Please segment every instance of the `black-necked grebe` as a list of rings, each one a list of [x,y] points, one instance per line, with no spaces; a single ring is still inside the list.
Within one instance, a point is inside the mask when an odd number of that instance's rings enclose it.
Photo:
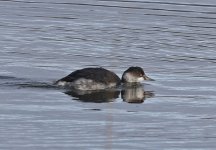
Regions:
[[[98,90],[115,87],[121,84],[121,83],[125,84],[126,83],[139,83],[144,80],[152,80],[152,79],[146,76],[142,68],[138,67],[129,67],[123,74],[121,79],[114,73],[110,71],[103,68],[86,68],[79,70],[77,70],[73,72],[67,76],[57,81],[56,84],[60,86],[65,86],[70,87],[77,90]]]

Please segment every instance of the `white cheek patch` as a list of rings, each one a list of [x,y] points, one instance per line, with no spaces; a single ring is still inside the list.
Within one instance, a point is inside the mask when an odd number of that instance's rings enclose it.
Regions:
[[[142,77],[138,77],[138,78],[132,74],[128,73],[127,73],[122,77],[128,82],[140,82],[144,81],[144,78]]]
[[[138,79],[137,77],[137,82],[141,82],[145,80],[144,79],[143,77],[139,77]]]
[[[63,81],[58,81],[57,84],[59,86],[66,86],[67,84],[67,82]]]
[[[136,81],[133,76],[134,75],[129,74],[131,73],[127,73],[124,75],[124,79],[128,82],[136,82]]]

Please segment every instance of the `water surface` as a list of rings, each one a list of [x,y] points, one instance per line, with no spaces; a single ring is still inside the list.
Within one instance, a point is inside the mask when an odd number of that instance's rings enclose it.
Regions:
[[[72,1],[40,0],[36,1],[18,0],[5,0],[0,2],[0,90],[0,149],[8,150],[41,149],[117,149],[157,149],[202,149],[211,150],[215,149],[216,131],[215,125],[216,121],[215,111],[216,105],[215,83],[216,65],[215,43],[216,39],[216,2],[212,0],[203,1],[199,0],[195,2],[186,0],[181,1],[161,0],[156,1],[134,0],[115,0],[109,1],[103,0],[99,1],[93,0]],[[143,90],[152,93],[139,103],[128,103],[120,93],[108,94],[114,96],[113,100],[103,101],[107,96],[102,94],[102,98],[97,97],[99,101],[93,101],[87,96],[87,102],[81,100],[65,90],[52,86],[53,82],[75,70],[85,67],[106,67],[121,76],[122,72],[130,66],[138,66],[143,67],[147,75],[157,81],[143,83]]]

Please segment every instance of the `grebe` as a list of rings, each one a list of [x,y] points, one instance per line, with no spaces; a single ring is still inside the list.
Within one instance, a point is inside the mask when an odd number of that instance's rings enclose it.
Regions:
[[[114,73],[106,69],[102,68],[86,68],[79,70],[77,70],[73,72],[67,76],[57,81],[56,80],[56,85],[70,87],[77,90],[100,90],[119,86],[122,82],[123,84],[134,83],[139,83],[144,80],[154,80],[146,76],[142,68],[138,67],[129,67],[123,74],[121,79]]]

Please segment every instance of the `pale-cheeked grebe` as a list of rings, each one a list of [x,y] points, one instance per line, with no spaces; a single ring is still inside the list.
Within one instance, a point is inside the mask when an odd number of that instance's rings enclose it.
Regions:
[[[140,67],[129,67],[123,74],[121,79],[114,73],[106,69],[102,68],[86,68],[78,70],[77,70],[73,72],[67,76],[57,81],[56,80],[56,85],[70,87],[77,90],[100,90],[119,86],[122,82],[123,84],[130,83],[139,83],[144,80],[152,80],[152,79],[146,76],[142,68]]]

